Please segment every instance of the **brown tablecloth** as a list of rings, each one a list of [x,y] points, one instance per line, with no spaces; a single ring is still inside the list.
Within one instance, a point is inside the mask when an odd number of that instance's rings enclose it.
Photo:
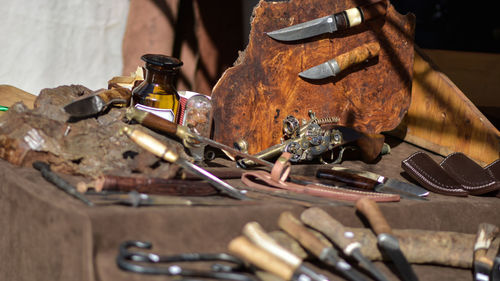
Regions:
[[[0,161],[0,280],[100,280],[166,280],[164,276],[148,276],[126,272],[119,269],[115,262],[119,244],[126,239],[152,241],[155,253],[172,254],[187,252],[208,252],[227,251],[228,242],[240,234],[244,224],[250,221],[257,221],[268,231],[278,230],[277,219],[282,211],[289,210],[298,215],[305,208],[299,205],[275,200],[265,201],[257,205],[210,207],[147,207],[107,206],[89,207],[47,183],[36,169],[16,167],[4,161]],[[474,197],[460,198],[429,194],[429,202],[404,200],[400,202],[379,204],[393,228],[450,231],[475,234],[479,223],[486,222],[500,225],[500,199],[492,197]],[[358,161],[346,161],[341,165],[354,168],[362,168],[404,180],[400,164],[402,160],[419,149],[406,143],[401,143],[393,147],[391,154],[385,156],[376,164],[369,165]],[[420,280],[472,280],[471,270],[431,265],[413,265]],[[322,206],[326,211],[346,226],[365,227],[352,206]],[[398,280],[383,263],[376,264],[394,280]],[[306,173],[311,172],[305,165],[295,167]],[[237,181],[232,181],[237,185],[243,186]],[[442,157],[434,155],[436,160]]]

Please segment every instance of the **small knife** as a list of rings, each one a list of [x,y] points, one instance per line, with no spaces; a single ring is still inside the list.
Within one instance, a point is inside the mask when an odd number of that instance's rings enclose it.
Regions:
[[[331,33],[358,25],[365,21],[380,17],[385,16],[387,8],[385,1],[380,1],[370,4],[353,8],[331,15],[298,24],[273,31],[267,33],[267,35],[276,40],[283,41],[294,41],[308,38],[325,33]]]
[[[406,281],[418,281],[418,279],[410,264],[402,252],[397,238],[392,234],[392,230],[390,226],[383,215],[376,202],[368,198],[363,198],[356,201],[355,208],[367,218],[372,228],[377,235],[377,243],[379,247],[391,260],[399,273],[401,280]]]
[[[82,98],[74,101],[64,106],[64,110],[72,117],[77,118],[81,118],[91,116],[99,113],[103,111],[111,104],[120,104],[126,106],[130,102],[131,96],[131,92],[129,89],[120,87],[122,88],[116,88],[105,90],[97,91],[94,95]]]
[[[374,180],[381,184],[385,184],[386,186],[390,186],[407,192],[412,193],[421,197],[426,197],[429,193],[429,191],[417,185],[390,178],[387,178],[383,176],[372,172],[366,171],[360,171],[343,167],[333,167],[332,170],[337,171],[341,171],[357,175]]]
[[[363,62],[371,58],[378,56],[380,49],[380,45],[375,42],[371,42],[358,47],[348,52],[339,55],[333,59],[308,69],[304,71],[299,73],[300,77],[308,79],[322,79],[335,76],[341,72],[349,67]]]
[[[359,188],[364,189],[372,190],[376,192],[398,194],[402,197],[407,199],[420,200],[427,201],[428,199],[421,197],[416,194],[403,190],[393,187],[387,185],[368,178],[363,177],[356,174],[352,174],[347,172],[327,169],[318,169],[316,173],[316,177],[345,183],[350,186]]]
[[[474,272],[474,281],[490,281],[490,273],[492,270],[494,264],[494,260],[490,259],[486,254],[491,245],[491,243],[497,236],[500,230],[497,226],[492,224],[486,223],[481,223],[479,225],[474,246],[473,262]]]

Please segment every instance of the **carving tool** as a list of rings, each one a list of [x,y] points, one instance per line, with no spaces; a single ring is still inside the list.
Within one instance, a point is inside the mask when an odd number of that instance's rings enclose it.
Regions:
[[[479,225],[474,246],[474,257],[473,261],[474,273],[474,281],[490,281],[490,273],[492,270],[494,263],[486,254],[489,248],[490,248],[491,242],[495,239],[499,232],[499,228],[497,226],[487,223],[481,223]]]
[[[388,280],[380,271],[369,259],[362,255],[360,248],[361,248],[361,244],[356,239],[353,232],[346,230],[343,225],[321,209],[316,207],[305,210],[301,215],[301,220],[307,225],[317,230],[325,235],[342,250],[344,254],[351,257],[358,262],[359,266],[368,271],[377,281],[386,281]]]
[[[357,201],[355,205],[356,209],[364,215],[368,220],[372,228],[377,235],[377,243],[379,247],[391,260],[394,264],[399,273],[400,277],[404,281],[417,281],[418,279],[410,264],[402,252],[397,238],[392,234],[392,230],[378,206],[377,203],[370,199],[366,198],[362,198]]]
[[[299,73],[300,77],[308,79],[323,79],[335,76],[344,70],[354,65],[359,64],[366,61],[371,58],[378,56],[380,49],[380,45],[375,42],[371,42],[358,47],[348,52],[343,53],[332,59],[321,64],[317,65]]]
[[[313,233],[303,225],[301,221],[296,218],[291,212],[286,211],[281,214],[278,220],[278,225],[308,250],[324,263],[335,268],[338,272],[346,278],[353,281],[358,281],[367,280],[363,275],[353,268],[346,261],[339,257],[338,252],[330,245],[328,245],[322,241]]]
[[[239,200],[248,200],[249,198],[244,195],[244,191],[240,191],[232,186],[216,177],[200,167],[182,158],[174,151],[170,149],[163,143],[151,136],[143,132],[125,126],[121,131],[141,147],[147,150],[157,156],[169,162],[177,164],[190,172],[199,176],[206,180],[222,193]]]
[[[71,117],[80,118],[91,116],[99,113],[105,110],[109,105],[114,104],[119,104],[125,106],[130,102],[131,96],[131,92],[129,89],[120,87],[111,89],[97,91],[94,95],[82,98],[74,101],[64,106],[64,109]]]
[[[427,201],[427,199],[418,195],[408,191],[409,190],[402,189],[382,183],[380,183],[374,180],[360,176],[356,174],[349,173],[342,170],[318,169],[316,175],[318,178],[327,179],[344,183],[350,186],[364,189],[371,190],[378,192],[385,193],[399,194],[401,197],[409,199]]]
[[[196,146],[197,143],[201,142],[224,151],[234,156],[235,155],[252,161],[255,163],[272,168],[273,164],[267,161],[248,154],[223,144],[197,134],[193,133],[188,127],[176,124],[167,120],[145,111],[132,107],[127,109],[126,115],[128,119],[132,120],[132,119],[145,126],[152,129],[155,129],[168,134],[172,136],[176,136],[183,140],[184,145],[189,148],[189,147]]]
[[[292,41],[304,39],[326,33],[333,33],[337,31],[344,30],[358,25],[366,21],[376,18],[385,16],[387,8],[385,1],[380,1],[375,3],[353,8],[334,14],[298,24],[273,31],[267,33],[267,35],[276,40],[283,41]]]
[[[277,243],[270,235],[266,233],[260,225],[256,222],[249,222],[244,226],[243,230],[243,234],[251,241],[259,247],[277,257],[290,266],[299,274],[302,274],[310,278],[310,280],[317,281],[328,281],[328,279],[324,276],[315,272],[314,270],[304,264],[301,259],[294,254]]]
[[[392,187],[423,197],[427,196],[429,193],[429,191],[422,187],[414,184],[401,181],[396,179],[384,177],[384,176],[372,172],[366,171],[360,171],[338,166],[334,166],[336,167],[332,167],[332,170],[337,171],[341,171],[349,173],[354,174],[374,180],[381,184]]]

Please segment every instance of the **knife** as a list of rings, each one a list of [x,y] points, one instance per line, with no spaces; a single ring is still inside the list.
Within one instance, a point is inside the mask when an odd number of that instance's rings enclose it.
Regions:
[[[284,41],[294,41],[308,38],[325,33],[331,33],[358,25],[365,21],[380,17],[385,16],[387,7],[385,1],[380,1],[374,3],[349,9],[335,14],[323,17],[277,30],[269,32],[266,34],[275,40]]]
[[[474,281],[486,281],[490,280],[490,273],[492,270],[494,264],[494,260],[487,256],[486,254],[491,244],[492,240],[494,240],[499,232],[499,228],[495,225],[487,223],[481,223],[479,225],[474,246],[473,260],[474,272]]]
[[[388,178],[378,174],[372,172],[366,171],[361,171],[337,166],[332,168],[332,170],[337,171],[341,171],[357,175],[374,180],[381,184],[402,190],[423,197],[427,196],[430,192],[426,189],[414,184],[401,181],[396,179]]]
[[[91,116],[99,113],[103,111],[111,104],[119,104],[125,106],[130,102],[131,96],[131,91],[126,88],[121,87],[119,88],[115,88],[104,90],[97,91],[94,95],[82,98],[74,101],[64,106],[64,110],[72,117],[77,118],[81,118]]]
[[[376,192],[398,194],[402,197],[408,199],[427,201],[428,199],[421,197],[416,194],[387,185],[368,178],[342,171],[326,169],[318,169],[316,173],[316,177],[345,183],[350,186],[359,188],[364,189],[372,190]]]
[[[376,202],[368,198],[363,198],[356,201],[355,208],[367,218],[372,228],[377,235],[377,243],[379,248],[391,259],[400,275],[401,280],[406,281],[417,281],[418,279],[411,266],[402,252],[397,238],[392,234],[392,230],[390,226],[383,215]]]
[[[322,79],[330,77],[335,76],[341,72],[349,67],[363,62],[371,58],[378,56],[380,49],[379,43],[375,42],[371,42],[358,47],[348,52],[339,55],[333,59],[308,69],[304,71],[299,73],[300,77],[308,79]]]

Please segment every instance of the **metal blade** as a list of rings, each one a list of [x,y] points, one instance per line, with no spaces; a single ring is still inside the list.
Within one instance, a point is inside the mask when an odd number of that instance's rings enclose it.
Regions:
[[[351,253],[351,256],[357,261],[362,268],[366,270],[378,281],[388,281],[387,277],[385,277],[382,273],[371,261],[361,254],[360,248],[356,248],[358,249],[354,249]]]
[[[237,189],[225,182],[216,177],[207,171],[186,160],[182,158],[178,158],[175,162],[177,164],[188,170],[194,174],[198,175],[209,182],[211,184],[221,192],[226,194],[231,197],[242,200],[249,200],[249,198],[241,191]]]
[[[80,118],[89,116],[94,115],[102,111],[106,105],[102,99],[99,96],[95,95],[78,100],[74,101],[64,106],[64,110],[73,117]]]
[[[385,185],[403,191],[414,194],[421,197],[427,196],[429,193],[429,191],[421,187],[411,183],[408,183],[394,179],[389,178],[385,183]]]
[[[225,151],[229,153],[230,154],[239,156],[247,159],[259,164],[272,168],[275,165],[270,162],[256,157],[240,151],[236,149],[215,141],[211,139],[198,135],[192,134],[195,139],[199,141],[214,147]]]
[[[393,236],[385,233],[381,233],[383,234],[378,235],[377,239],[378,245],[391,260],[393,262],[403,281],[418,281],[417,277],[411,266],[401,251],[398,240]]]
[[[392,187],[385,184],[378,184],[374,189],[375,191],[383,193],[387,193],[396,194],[400,195],[400,197],[408,199],[424,201],[428,201],[428,199],[424,197],[421,197],[412,193],[406,191],[401,189]]]
[[[267,35],[276,40],[285,41],[292,41],[304,39],[308,38],[325,33],[332,33],[337,31],[337,24],[335,19],[333,15],[320,18],[288,27],[273,31],[267,33]]]
[[[350,280],[355,281],[363,281],[367,280],[360,272],[355,269],[343,259],[339,257],[335,250],[332,248],[327,248],[332,250],[334,251],[328,251],[323,260],[325,263],[331,266],[335,267],[336,270],[345,277]]]
[[[333,59],[326,62],[313,67],[299,73],[299,76],[303,78],[310,79],[322,79],[334,76],[340,72],[340,68],[336,60],[334,59]]]

